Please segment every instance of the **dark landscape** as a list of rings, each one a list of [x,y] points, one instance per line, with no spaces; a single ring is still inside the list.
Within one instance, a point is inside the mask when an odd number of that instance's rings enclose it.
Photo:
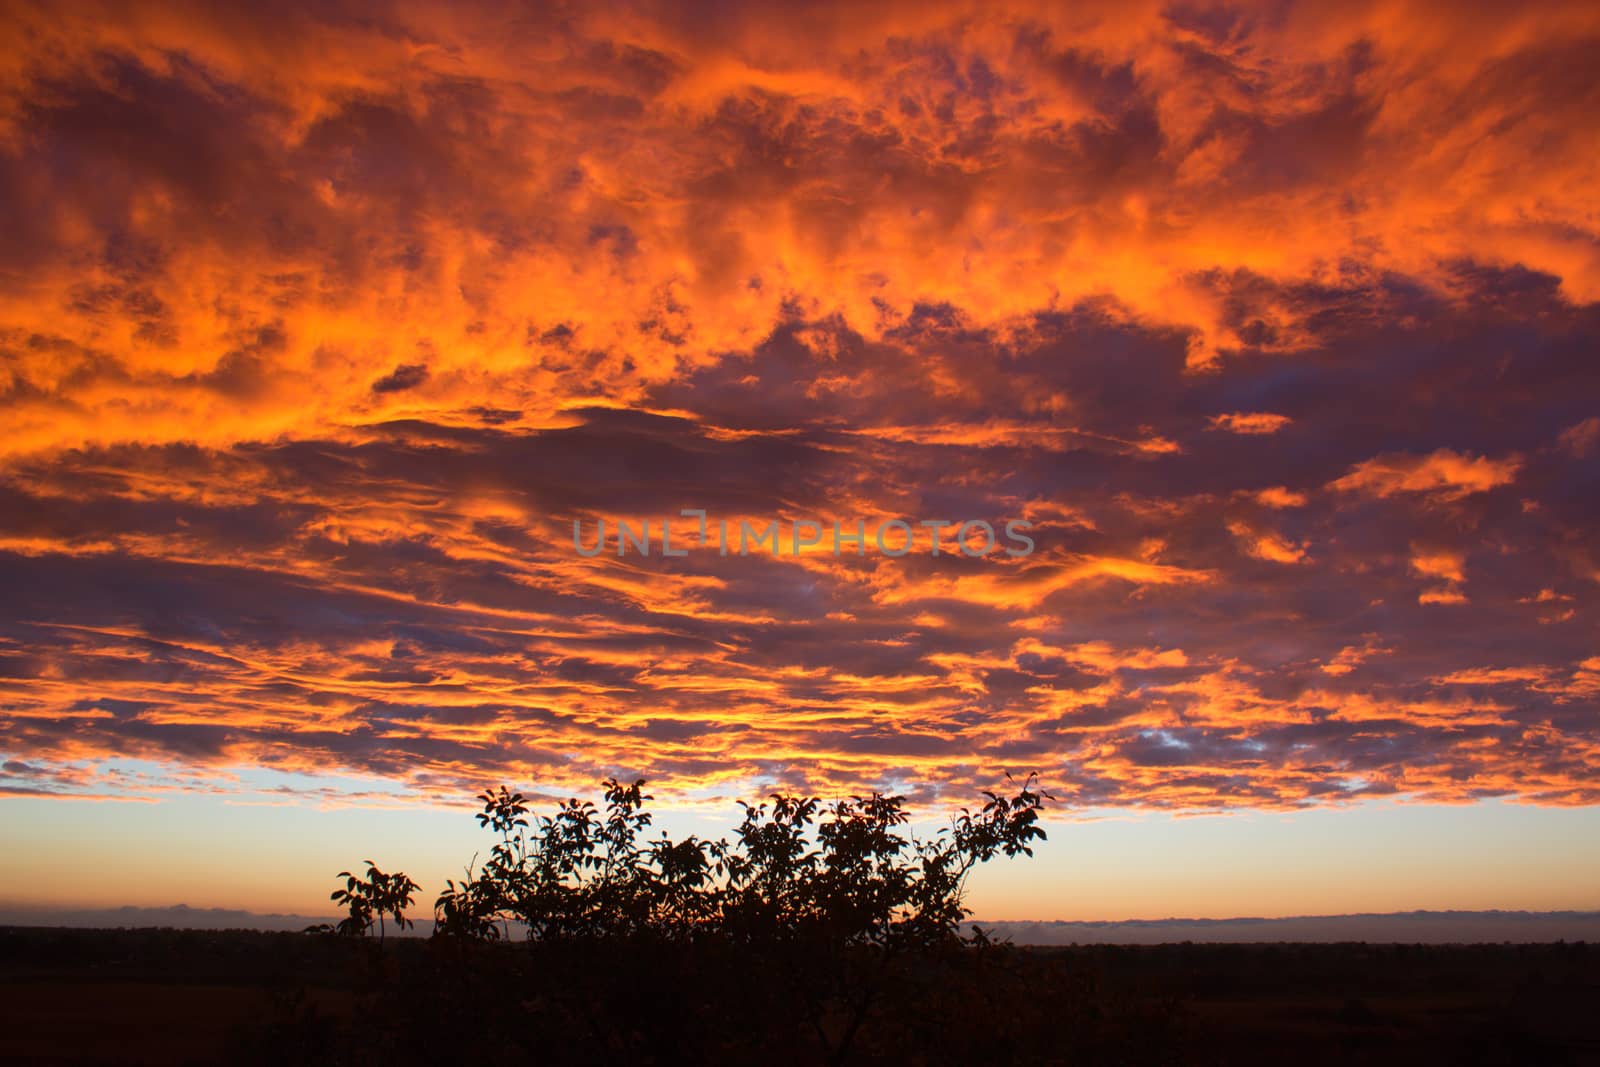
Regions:
[[[98,930],[0,927],[0,1062],[35,1064],[302,1063],[329,1064],[464,1062],[578,1063],[625,1058],[634,1063],[726,1062],[824,1063],[818,1044],[781,1011],[758,1013],[750,1002],[774,986],[776,960],[584,954],[590,965],[560,970],[542,946],[520,943],[478,946],[471,960],[452,956],[425,938],[389,938],[383,945],[328,936],[252,931]],[[1385,945],[1352,943],[1121,946],[993,947],[925,963],[948,979],[932,1001],[902,1000],[862,1029],[854,1063],[1356,1063],[1583,1064],[1600,1062],[1600,947],[1583,943],[1536,945]],[[719,999],[741,985],[744,1003]]]

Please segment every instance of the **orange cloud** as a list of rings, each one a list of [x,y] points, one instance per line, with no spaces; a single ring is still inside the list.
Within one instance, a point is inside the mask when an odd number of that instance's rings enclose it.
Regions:
[[[1232,413],[1209,417],[1212,428],[1243,435],[1269,435],[1277,432],[1292,421],[1286,416],[1269,413]]]
[[[894,1],[886,4],[539,6],[510,15],[493,5],[89,4],[12,11],[0,33],[0,511],[0,765],[0,788],[147,795],[260,767],[381,777],[414,797],[500,777],[555,790],[637,770],[683,797],[788,785],[840,790],[912,778],[927,792],[990,784],[993,769],[1045,769],[1077,804],[1293,807],[1391,791],[1456,801],[1497,794],[1557,804],[1596,800],[1594,723],[1595,512],[1583,469],[1598,440],[1588,382],[1600,277],[1593,4],[1553,3],[1477,12],[1456,5],[1310,2],[1279,8]],[[569,543],[572,520],[648,516],[690,545],[686,507],[728,519],[1028,519],[1038,550],[1024,559],[906,556],[835,554],[831,537],[795,553],[579,556]],[[174,768],[163,782],[126,773],[129,758]],[[1485,674],[1484,647],[1530,675]]]
[[[1402,493],[1428,494],[1442,500],[1455,500],[1473,493],[1483,492],[1513,482],[1522,464],[1520,458],[1512,457],[1498,460],[1461,454],[1447,449],[1440,449],[1425,456],[1399,455],[1379,456],[1357,465],[1347,474],[1329,484],[1332,489],[1381,497]]]
[[[1254,495],[1258,502],[1267,507],[1276,509],[1301,507],[1305,505],[1307,498],[1304,493],[1294,492],[1281,487],[1271,487],[1259,491]]]
[[[1122,319],[1180,331],[1197,368],[1241,352],[1294,353],[1315,342],[1307,311],[1274,285],[1328,282],[1342,270],[1403,273],[1457,299],[1450,266],[1465,257],[1548,272],[1574,302],[1600,295],[1592,217],[1568,191],[1595,184],[1595,138],[1581,94],[1568,91],[1594,18],[1582,5],[1553,5],[1491,25],[1451,11],[1379,4],[1352,10],[1300,4],[1273,20],[1242,16],[1229,37],[1216,21],[1143,4],[1081,17],[1034,5],[947,3],[861,17],[845,5],[821,5],[802,17],[761,5],[716,32],[664,7],[509,20],[493,8],[409,4],[368,21],[181,5],[157,16],[110,4],[15,19],[0,111],[18,202],[36,205],[18,224],[1,318],[28,356],[6,371],[19,386],[5,447],[10,454],[120,441],[234,442],[313,434],[421,415],[460,420],[486,396],[535,427],[574,397],[638,404],[651,386],[760,343],[793,309],[883,341],[928,306],[957,305],[980,327],[1026,332],[1029,315],[1094,300]],[[51,176],[46,143],[65,136],[82,149]],[[1537,153],[1540,173],[1507,181],[1508,168]],[[1264,415],[1241,414],[1227,428],[1265,430]],[[118,128],[141,137],[137,153],[119,149]]]
[[[1443,579],[1456,583],[1464,581],[1464,555],[1450,550],[1426,550],[1413,546],[1411,565],[1413,572],[1422,577]]]
[[[1258,559],[1285,564],[1299,563],[1307,559],[1304,544],[1295,544],[1272,532],[1255,529],[1244,523],[1232,523],[1228,528],[1239,541],[1246,554]]]

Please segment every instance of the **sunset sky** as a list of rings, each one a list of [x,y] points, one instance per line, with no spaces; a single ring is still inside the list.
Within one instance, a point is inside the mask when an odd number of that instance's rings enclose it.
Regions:
[[[587,793],[605,776],[646,777],[674,826],[716,832],[744,799],[776,790],[907,792],[929,818],[1013,774],[1036,772],[1057,801],[1039,858],[983,871],[970,903],[981,915],[1049,919],[1479,908],[1600,908],[1600,11],[1594,4],[1264,3],[660,3],[295,3],[0,5],[0,848],[0,902],[324,908],[332,873],[367,856],[418,876],[428,899],[482,844],[468,814],[473,792],[504,781],[542,799]],[[578,553],[572,524],[665,518],[696,507],[729,522],[827,524],[820,545],[724,556],[677,519],[674,557]],[[1031,555],[932,553],[925,527],[908,554],[834,552],[831,522],[1030,521]]]

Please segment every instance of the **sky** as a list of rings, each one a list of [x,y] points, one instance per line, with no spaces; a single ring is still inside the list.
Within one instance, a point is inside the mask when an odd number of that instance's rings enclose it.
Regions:
[[[546,801],[639,776],[682,827],[731,825],[735,800],[777,791],[905,793],[925,819],[1034,771],[1056,800],[1040,857],[983,872],[971,904],[997,919],[1110,919],[1462,908],[1600,908],[1600,677],[1600,117],[1600,12],[1588,2],[1477,10],[1430,3],[873,3],[0,5],[0,850],[0,901],[307,910],[338,871],[366,856],[442,881],[472,855],[471,795],[501,781]],[[715,530],[774,523],[774,544],[722,554]],[[617,550],[616,523],[652,524],[652,551]],[[127,874],[108,885],[85,857],[112,857]],[[945,527],[987,521],[997,544]]]

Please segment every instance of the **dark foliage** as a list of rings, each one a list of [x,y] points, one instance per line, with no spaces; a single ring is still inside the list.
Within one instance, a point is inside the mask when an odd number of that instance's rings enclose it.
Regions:
[[[437,896],[429,970],[383,986],[385,1035],[406,1034],[389,1054],[459,1059],[464,1041],[484,1056],[532,1050],[558,1062],[605,1053],[648,1062],[732,1062],[759,1055],[770,1062],[839,1063],[916,1044],[954,1050],[960,1030],[950,992],[992,971],[978,992],[1007,990],[1001,956],[980,931],[963,937],[965,884],[974,867],[997,856],[1032,855],[1031,843],[1046,836],[1037,821],[1047,796],[1030,778],[1007,794],[987,793],[981,809],[961,811],[931,840],[912,833],[903,798],[874,793],[825,804],[816,799],[774,794],[767,803],[747,804],[731,841],[648,836],[652,823],[642,782],[605,781],[602,807],[573,798],[546,815],[532,814],[524,797],[503,787],[481,794],[477,821],[496,838],[486,861]],[[366,880],[342,871],[345,886],[333,896],[351,912],[335,932],[366,934],[388,914],[402,927],[415,884],[403,874],[383,874],[369,860]],[[982,1043],[1010,1040],[1004,1034],[984,1033]],[[1021,985],[1006,994],[1025,1001]]]
[[[525,798],[504,788],[482,794],[478,822],[498,838],[482,869],[446,886],[435,903],[438,936],[491,940],[506,936],[514,923],[536,941],[583,939],[673,941],[717,939],[740,945],[785,942],[876,947],[886,953],[955,939],[968,911],[961,905],[965,882],[973,867],[998,855],[1032,854],[1030,842],[1045,838],[1037,819],[1047,796],[1029,779],[1010,797],[990,792],[979,812],[963,810],[931,841],[910,834],[903,798],[878,794],[841,800],[825,808],[818,799],[773,795],[770,804],[746,805],[733,841],[645,837],[652,821],[642,783],[604,782],[604,809],[576,798],[531,821]]]
[[[370,933],[376,924],[381,942],[385,934],[385,915],[394,919],[397,929],[405,930],[414,924],[403,912],[413,904],[418,885],[403,873],[388,874],[379,870],[371,860],[366,860],[367,870],[365,879],[346,871],[340,872],[339,877],[345,879],[345,886],[330,894],[330,899],[348,909],[348,916],[332,927],[322,926],[311,928],[315,932],[333,932],[348,936],[362,936]]]

